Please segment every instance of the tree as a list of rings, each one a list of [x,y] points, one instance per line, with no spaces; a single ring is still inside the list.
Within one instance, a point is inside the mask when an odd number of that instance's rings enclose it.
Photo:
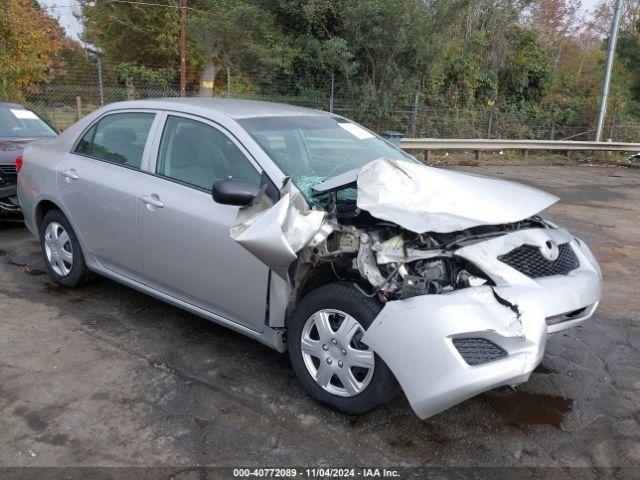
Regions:
[[[611,16],[611,1],[602,0],[592,23],[586,25],[580,17],[577,0],[357,0],[187,0],[187,59],[190,82],[200,84],[202,94],[209,95],[227,90],[226,76],[219,73],[231,66],[234,95],[241,91],[285,97],[305,96],[324,106],[332,77],[335,81],[337,108],[348,109],[349,115],[374,127],[406,124],[406,111],[417,102],[418,107],[493,109],[550,117],[556,109],[565,112],[556,119],[564,123],[580,117],[586,123],[593,119],[601,84],[606,39]],[[172,73],[175,85],[178,69],[179,3],[175,0],[160,0],[132,4],[105,0],[81,0],[85,25],[84,39],[100,49],[106,72],[128,86],[166,85]],[[616,62],[612,90],[612,101],[627,111],[640,94],[637,52],[640,44],[635,26],[640,18],[640,0],[626,0],[619,47],[620,62]],[[81,57],[67,52],[65,62],[81,62]]]
[[[296,78],[295,88],[304,92],[321,93],[333,74],[340,86],[340,95],[353,99],[349,105],[352,116],[373,125],[379,120],[384,119],[399,101],[411,102],[422,80],[418,66],[423,57],[418,54],[423,37],[429,33],[425,23],[430,14],[423,0],[361,0],[357,2],[345,0],[270,0],[263,3],[274,15],[283,32],[296,48],[293,56],[291,69]]]
[[[77,85],[93,85],[97,84],[96,71],[96,66],[94,61],[89,60],[87,53],[82,45],[77,41],[68,37],[62,39],[60,51],[59,49],[54,62],[53,77],[52,81],[58,84]]]
[[[539,103],[548,87],[552,72],[552,65],[542,45],[533,31],[520,28],[515,28],[509,32],[509,42],[511,49],[511,54],[507,56],[506,61],[499,71],[499,85],[501,96],[501,101],[505,104],[515,106],[528,106]]]
[[[138,66],[128,63],[121,63],[115,68],[115,72],[118,82],[126,87],[127,93],[129,99],[135,99],[136,95],[135,91],[137,86],[150,87],[155,90],[157,96],[159,91],[165,93],[169,88],[175,72],[165,69],[152,69],[142,66]]]
[[[627,0],[623,2],[619,33],[616,49],[616,57],[613,70],[610,89],[608,115],[614,115],[619,119],[626,115],[630,115],[636,118],[640,113],[640,69],[638,65],[640,44],[640,0]],[[602,52],[600,60],[595,74],[598,78],[596,99],[599,99],[601,85],[604,69],[605,53],[608,47],[611,24],[614,11],[615,2],[603,1],[595,8],[589,27],[596,39],[598,51]]]
[[[579,11],[581,4],[580,0],[537,0],[530,6],[528,21],[532,28],[538,32],[542,41],[546,46],[554,58],[554,62],[556,66],[560,63],[563,49],[567,42],[578,37],[582,30],[582,21]]]
[[[286,67],[288,59],[288,43],[277,27],[274,16],[257,3],[241,0],[200,0],[198,11],[189,13],[187,19],[187,30],[190,40],[196,47],[196,54],[202,55],[204,67],[201,77],[200,94],[204,96],[212,95],[215,82],[221,68],[233,66],[240,71],[261,69],[265,72]]]
[[[512,0],[453,0],[449,1],[434,1],[432,25],[437,34],[426,40],[431,43],[433,52],[428,81],[431,85],[430,96],[439,99],[439,104],[466,107],[493,105],[501,107],[514,102],[522,107],[523,83],[528,74],[521,60],[527,57],[526,49],[533,49],[531,57],[537,63],[530,68],[540,71],[546,70],[546,60],[539,55],[539,41],[535,34],[528,36],[519,24],[521,16],[519,2]],[[548,78],[544,75],[528,85],[526,96],[539,98]]]
[[[24,92],[34,91],[38,84],[50,80],[52,76],[52,68],[55,58],[61,47],[63,32],[59,24],[44,11],[35,0],[0,0],[0,9],[3,13],[0,17],[0,98],[14,99],[19,100]]]
[[[179,11],[172,0],[153,0],[154,5],[146,5],[142,2],[123,3],[98,0],[80,0],[84,28],[82,38],[84,42],[99,47],[106,63],[131,63],[150,66],[177,67],[179,63],[178,41],[179,27]]]
[[[589,24],[589,28],[601,37],[608,37],[610,33],[611,23],[613,17],[616,1],[601,0],[592,13],[592,18]],[[640,0],[624,0],[622,6],[620,30],[634,31],[636,28],[640,19]]]

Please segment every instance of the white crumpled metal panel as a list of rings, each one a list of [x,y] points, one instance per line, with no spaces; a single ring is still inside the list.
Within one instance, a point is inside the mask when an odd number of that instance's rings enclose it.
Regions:
[[[232,227],[230,231],[231,237],[271,269],[279,276],[286,280],[288,267],[297,257],[297,252],[312,241],[321,228],[327,212],[316,210],[300,211],[291,198],[291,193],[285,193],[279,201],[272,207]]]
[[[416,233],[434,232],[445,233],[457,231],[481,225],[492,225],[515,222],[529,217],[547,208],[558,201],[557,197],[537,189],[509,181],[446,170],[409,162],[381,158],[367,164],[360,169],[357,180],[357,206],[377,218],[393,222]]]

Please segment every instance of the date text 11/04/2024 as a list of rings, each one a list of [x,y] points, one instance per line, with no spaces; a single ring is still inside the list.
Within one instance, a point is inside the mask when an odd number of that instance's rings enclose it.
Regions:
[[[395,478],[400,476],[400,472],[396,469],[380,468],[327,468],[307,468],[303,469],[289,468],[252,468],[234,469],[233,474],[234,478],[248,478],[252,477],[275,478],[293,478],[297,477],[310,478],[328,478]]]

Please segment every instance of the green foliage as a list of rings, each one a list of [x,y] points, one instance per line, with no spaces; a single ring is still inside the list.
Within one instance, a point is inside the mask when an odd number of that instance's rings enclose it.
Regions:
[[[158,87],[164,90],[168,89],[174,76],[174,71],[165,69],[151,69],[143,66],[139,66],[129,63],[121,63],[116,68],[115,74],[118,82],[127,87],[144,86]]]
[[[167,8],[161,7],[150,8],[141,4],[116,3],[90,0],[79,0],[82,10],[82,16],[84,25],[83,40],[102,49],[106,62],[128,62],[153,66],[176,65],[179,61],[178,44],[179,22],[178,11],[173,0],[154,0],[154,3],[167,5]]]
[[[622,30],[619,34],[618,41],[616,48],[618,57],[625,63],[626,70],[629,72],[630,76],[628,84],[629,93],[635,101],[640,101],[640,39],[637,31]]]
[[[545,93],[545,89],[549,86],[552,75],[552,64],[542,45],[533,31],[515,28],[507,34],[511,53],[507,57],[504,65],[499,72],[500,101],[506,105],[526,105],[539,103]]]
[[[296,95],[325,99],[330,78],[334,76],[338,90],[337,103],[348,97],[350,113],[371,125],[405,125],[407,120],[395,111],[411,108],[417,98],[419,108],[471,109],[485,112],[500,111],[551,122],[553,114],[559,128],[571,121],[590,123],[597,108],[605,52],[597,32],[605,31],[612,9],[604,0],[591,27],[585,28],[578,15],[579,0],[189,0],[187,17],[188,69],[191,88],[223,95],[227,88],[225,68],[233,68],[232,91],[259,96],[262,91],[286,99]],[[80,0],[85,26],[84,39],[101,50],[106,63],[123,63],[117,72],[119,81],[127,85],[141,83],[175,87],[177,79],[166,72],[178,70],[179,9],[175,0],[156,0],[167,8],[104,1]],[[617,49],[622,61],[616,63],[610,108],[628,114],[640,104],[640,46],[635,26],[640,15],[639,0],[630,0]],[[158,66],[165,67],[155,77]]]
[[[268,75],[287,69],[291,56],[291,49],[287,40],[282,34],[277,24],[275,16],[258,3],[241,0],[199,0],[198,11],[190,12],[187,18],[187,29],[190,43],[195,46],[195,53],[204,69],[208,81],[215,82],[219,73],[223,67],[231,66],[238,71],[252,71],[259,70]]]

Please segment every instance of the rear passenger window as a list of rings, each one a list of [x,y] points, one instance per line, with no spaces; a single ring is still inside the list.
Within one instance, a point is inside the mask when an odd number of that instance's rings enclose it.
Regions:
[[[75,152],[103,160],[136,168],[140,168],[143,153],[147,137],[155,116],[153,113],[120,113],[109,115],[103,118],[86,132],[77,144]]]

